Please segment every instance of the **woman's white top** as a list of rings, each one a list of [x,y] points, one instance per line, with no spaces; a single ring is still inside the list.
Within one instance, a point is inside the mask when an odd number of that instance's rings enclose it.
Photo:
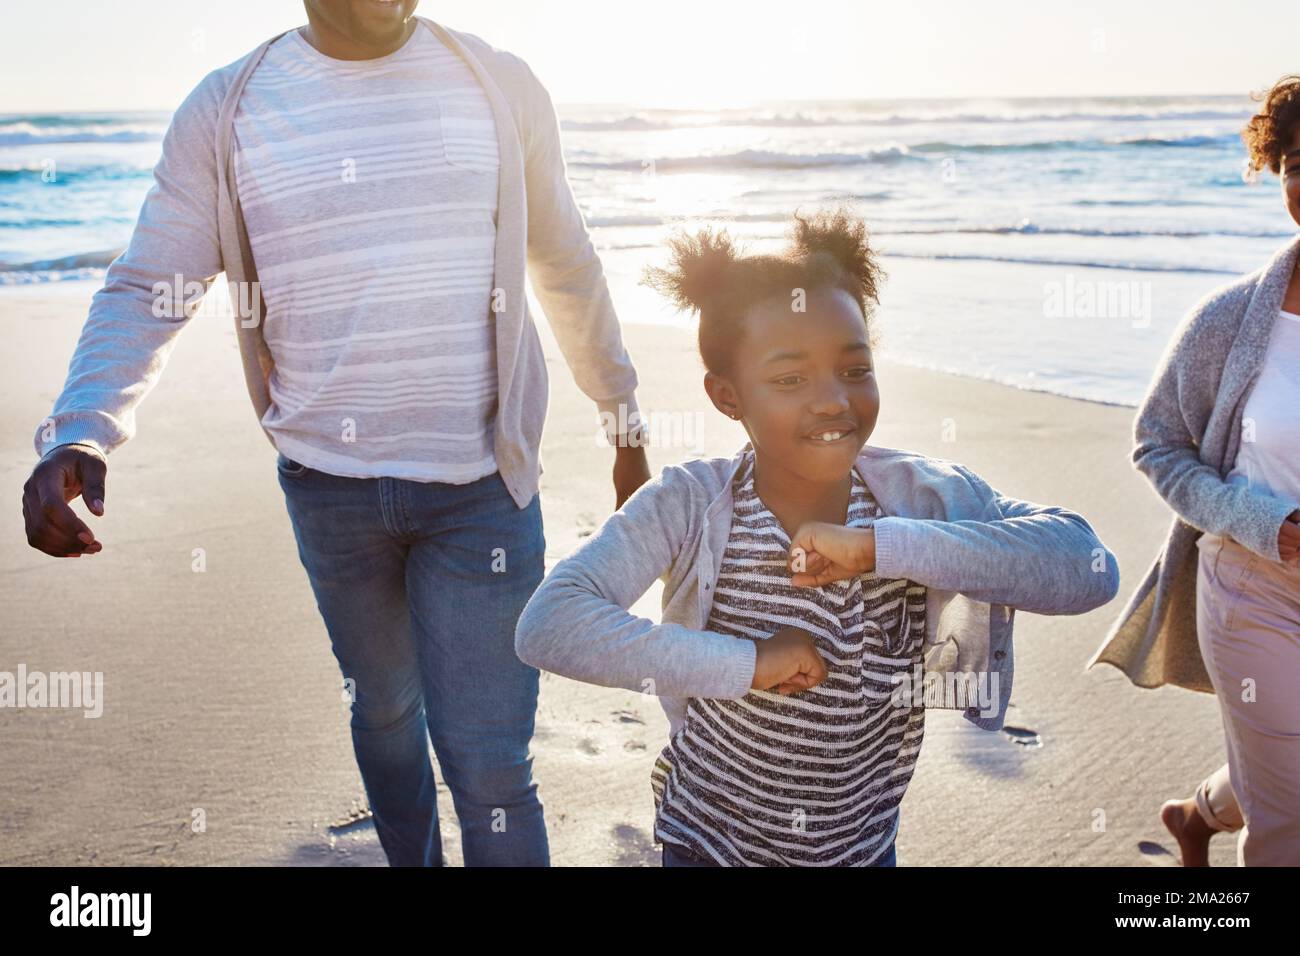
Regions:
[[[1240,448],[1228,478],[1229,482],[1244,482],[1278,497],[1300,502],[1300,315],[1281,310],[1271,334],[1264,364],[1244,407]]]

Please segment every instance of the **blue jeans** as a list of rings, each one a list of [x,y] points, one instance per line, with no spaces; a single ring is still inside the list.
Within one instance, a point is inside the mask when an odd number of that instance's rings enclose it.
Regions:
[[[330,475],[279,455],[277,467],[299,551],[351,698],[351,731],[354,750],[381,844],[392,866],[442,866],[431,740],[460,822],[465,865],[549,865],[548,841],[529,754],[538,690],[538,671],[520,662],[513,647],[518,614],[543,578],[545,549],[539,498],[519,510],[498,473],[466,484],[432,483],[389,478],[361,479]]]
[[[700,856],[685,847],[664,841],[663,845],[662,866],[667,867],[710,867],[719,865],[713,859]],[[889,867],[896,866],[896,845],[892,843],[889,849],[874,866]]]

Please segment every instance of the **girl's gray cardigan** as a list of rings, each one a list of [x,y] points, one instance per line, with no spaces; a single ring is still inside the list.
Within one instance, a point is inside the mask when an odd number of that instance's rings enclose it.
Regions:
[[[1300,236],[1279,250],[1266,266],[1210,293],[1196,305],[1175,332],[1135,420],[1133,461],[1176,513],[1161,552],[1087,667],[1103,662],[1119,667],[1139,687],[1156,687],[1167,683],[1198,691],[1214,692],[1199,651],[1196,626],[1197,539],[1205,532],[1228,537],[1269,560],[1279,561],[1278,536],[1282,523],[1300,504],[1227,479],[1240,445],[1244,404],[1262,367],[1268,343],[1300,251]]]
[[[964,466],[903,451],[867,446],[856,465],[886,515],[875,523],[877,574],[892,578],[907,578],[927,586],[925,667],[926,705],[963,708],[966,719],[986,730],[1001,728],[1012,688],[1012,608],[1047,614],[1083,613],[1110,601],[1119,589],[1117,563],[1082,517],[1062,508],[1041,506],[1001,495]],[[705,629],[732,519],[731,485],[744,451],[733,458],[693,460],[668,468],[640,489],[596,533],[552,570],[521,613],[516,634],[516,650],[526,663],[585,682],[637,690],[659,696],[674,733],[681,724],[689,697],[741,698],[749,691],[754,671],[756,644]],[[659,578],[664,581],[662,623],[635,616],[627,611]],[[981,682],[984,690],[978,707],[970,691]]]

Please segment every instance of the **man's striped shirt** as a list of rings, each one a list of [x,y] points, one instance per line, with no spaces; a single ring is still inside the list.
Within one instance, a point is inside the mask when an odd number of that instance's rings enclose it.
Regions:
[[[324,56],[293,30],[274,43],[248,80],[235,119],[237,188],[266,305],[264,336],[276,364],[269,385],[272,405],[262,420],[282,453],[305,464],[338,475],[465,483],[496,471],[493,436],[497,397],[495,338],[491,312],[499,166],[496,128],[489,101],[469,67],[428,29],[417,29],[400,49],[382,58],[349,62]]]

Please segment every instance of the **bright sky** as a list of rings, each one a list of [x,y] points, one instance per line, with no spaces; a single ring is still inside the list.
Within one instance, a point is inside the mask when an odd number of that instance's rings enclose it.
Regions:
[[[527,60],[558,102],[628,102],[644,106],[726,106],[759,100],[1183,93],[1240,93],[1266,86],[1283,73],[1300,71],[1294,6],[1276,0],[1228,5],[1210,0],[1097,0],[1091,3],[1015,0],[891,0],[630,0],[423,0],[419,14],[474,34]],[[306,22],[301,0],[66,0],[52,4],[5,2],[0,22],[0,113],[174,108],[207,71],[236,59],[269,35]]]

